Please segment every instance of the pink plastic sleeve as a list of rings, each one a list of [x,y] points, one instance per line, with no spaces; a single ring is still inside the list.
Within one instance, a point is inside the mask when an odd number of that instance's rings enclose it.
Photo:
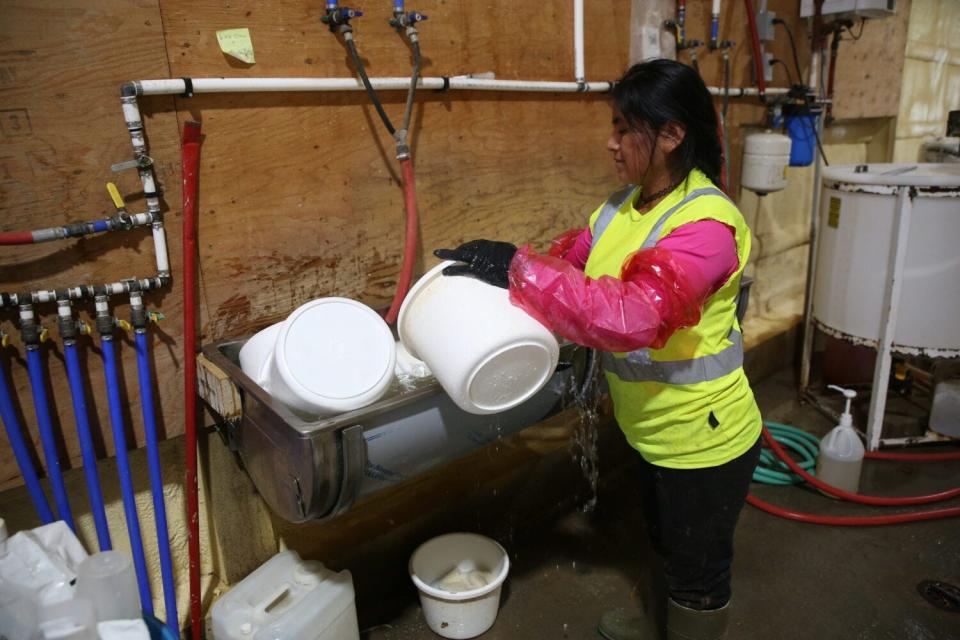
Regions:
[[[652,248],[639,251],[628,259],[619,279],[607,276],[596,279],[589,278],[569,260],[570,248],[562,258],[539,255],[529,246],[521,247],[512,261],[510,271],[510,300],[557,334],[580,344],[607,351],[622,352],[646,347],[661,348],[677,329],[694,325],[699,321],[702,304],[729,276],[729,249],[707,249],[713,242],[701,246],[688,235],[690,228],[678,236],[677,252],[663,245],[676,231]],[[732,272],[736,270],[736,246],[728,226],[709,220],[726,233],[712,239],[731,248],[734,262]],[[701,226],[702,221],[679,228]]]

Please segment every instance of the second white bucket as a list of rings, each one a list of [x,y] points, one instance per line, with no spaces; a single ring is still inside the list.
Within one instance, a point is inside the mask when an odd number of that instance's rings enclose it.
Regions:
[[[401,342],[414,357],[425,361],[446,392],[462,410],[475,414],[491,414],[505,411],[527,400],[544,386],[556,368],[560,347],[550,331],[522,310],[512,305],[506,290],[469,277],[442,275],[442,269],[456,263],[448,261],[437,265],[423,276],[410,291],[401,308],[397,327]]]
[[[410,577],[419,591],[422,609],[428,626],[440,636],[453,639],[473,638],[482,634],[492,626],[498,614],[502,586],[509,571],[509,559],[504,548],[494,540],[475,533],[451,533],[434,538],[424,543],[412,554],[409,564]]]

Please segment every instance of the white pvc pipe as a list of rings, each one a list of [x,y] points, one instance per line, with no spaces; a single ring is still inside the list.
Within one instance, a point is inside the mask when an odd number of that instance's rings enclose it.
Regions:
[[[721,0],[713,0],[712,5],[711,16],[717,16],[720,14],[721,6]]]
[[[585,82],[584,43],[584,11],[583,0],[574,0],[574,45],[575,67],[575,80],[579,83]]]
[[[352,78],[191,78],[193,93],[296,92],[363,91],[364,87],[360,80]],[[508,91],[523,92],[605,92],[611,88],[611,82],[592,82],[581,85],[575,82],[504,80],[466,76],[447,77],[421,77],[417,88],[427,90],[440,90],[445,88],[453,90]],[[156,80],[139,80],[134,83],[141,95],[177,95],[185,92],[186,85],[183,79],[160,79]],[[408,90],[411,78],[402,77],[369,78],[374,90]],[[730,97],[757,96],[758,92],[754,87],[730,89]],[[768,88],[766,93],[774,95],[787,93],[787,88]],[[722,95],[724,89],[717,87],[707,87],[712,95]]]
[[[286,92],[364,91],[364,87],[360,79],[350,78],[196,78],[191,80],[193,93]],[[611,87],[609,82],[590,83],[582,89],[576,82],[561,82],[487,79],[468,76],[456,76],[445,79],[441,77],[421,77],[417,89],[432,90],[450,89],[463,90],[517,91],[547,92],[606,91]],[[134,82],[141,95],[177,95],[185,92],[185,83],[181,78],[160,80],[142,80]],[[409,90],[410,78],[403,77],[369,78],[374,90]]]

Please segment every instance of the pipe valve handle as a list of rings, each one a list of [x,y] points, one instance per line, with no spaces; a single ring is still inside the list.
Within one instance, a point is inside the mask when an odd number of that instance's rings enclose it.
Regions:
[[[49,331],[46,327],[42,328],[39,334],[39,340],[41,343],[46,342],[49,338]]]
[[[148,318],[151,322],[158,323],[161,321],[165,320],[165,316],[162,312],[156,311],[149,311],[147,314]]]
[[[106,188],[112,200],[114,205],[117,210],[125,210],[125,202],[116,185],[112,182],[107,182]]]
[[[132,328],[132,326],[127,320],[117,318],[115,322],[116,326],[117,326],[124,331],[130,331]]]

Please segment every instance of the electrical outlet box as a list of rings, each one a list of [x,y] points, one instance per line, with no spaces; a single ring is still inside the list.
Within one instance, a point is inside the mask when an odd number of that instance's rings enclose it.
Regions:
[[[822,8],[822,16],[829,17],[852,16],[866,18],[881,18],[896,14],[896,0],[824,0]],[[812,17],[815,12],[815,5],[814,0],[801,0],[800,13],[801,17]]]
[[[775,31],[773,21],[777,14],[772,11],[759,11],[756,17],[758,36],[762,42],[772,42],[775,38]]]

